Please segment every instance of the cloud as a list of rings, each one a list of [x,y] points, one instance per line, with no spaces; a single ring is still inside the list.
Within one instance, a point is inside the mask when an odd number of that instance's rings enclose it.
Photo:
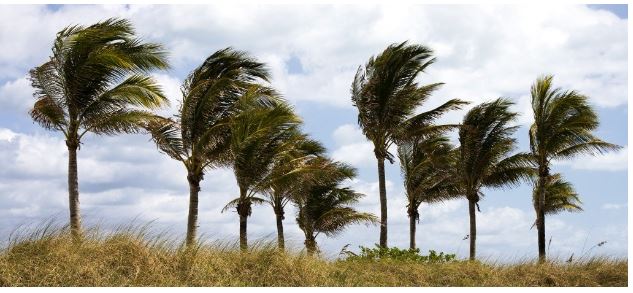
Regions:
[[[601,208],[605,210],[618,210],[624,208],[626,208],[627,204],[618,204],[610,203],[606,203],[602,205]]]
[[[228,46],[247,51],[268,65],[272,73],[272,83],[291,103],[307,105],[298,112],[315,111],[319,117],[342,123],[328,111],[335,108],[355,114],[348,91],[357,68],[389,44],[406,40],[427,45],[434,49],[437,60],[419,79],[419,83],[446,82],[418,111],[428,110],[451,98],[460,98],[474,102],[463,110],[450,112],[438,122],[458,122],[469,108],[480,102],[503,96],[515,101],[521,124],[530,124],[529,88],[538,75],[549,73],[555,74],[555,85],[587,94],[598,108],[612,108],[627,105],[627,20],[580,5],[537,7],[522,6],[328,5],[222,5],[188,6],[146,5],[64,6],[54,11],[37,5],[5,6],[0,11],[0,44],[0,112],[24,116],[32,102],[32,91],[25,76],[28,70],[46,61],[56,32],[70,24],[89,24],[113,16],[130,18],[143,40],[162,43],[170,53],[172,70],[153,73],[172,103],[172,107],[158,112],[169,117],[177,108],[182,80],[211,53]],[[180,234],[185,229],[188,189],[183,165],[160,153],[146,135],[124,135],[115,137],[87,137],[79,154],[79,172],[82,209],[86,219],[99,218],[124,221],[141,213],[141,220],[158,219],[161,224],[173,225]],[[5,228],[21,221],[58,214],[65,216],[67,211],[66,173],[67,153],[61,134],[29,129],[27,125],[12,125],[0,117],[0,220]],[[479,215],[481,254],[506,253],[534,253],[536,232],[528,229],[534,220],[531,212],[490,201]],[[332,157],[358,167],[361,174],[370,170],[371,180],[362,176],[349,184],[366,195],[357,206],[359,210],[379,213],[373,146],[355,124],[344,124],[324,134],[335,141]],[[466,252],[468,243],[461,240],[468,231],[468,215],[464,200],[422,207],[418,241],[423,249]],[[238,231],[237,217],[232,211],[220,213],[223,204],[237,195],[235,180],[231,170],[218,169],[206,173],[200,197],[200,228],[202,233],[234,239]],[[388,168],[389,232],[390,244],[406,248],[408,242],[406,204],[396,165]],[[378,241],[378,226],[353,226],[337,238],[318,237],[319,244],[329,253],[336,254],[344,244],[371,246]],[[552,218],[547,230],[555,233],[552,247],[579,250],[577,243],[585,240],[589,232],[564,219]],[[627,148],[619,152],[570,162],[573,169],[626,170]],[[274,219],[268,206],[257,206],[249,220],[249,236],[261,237],[274,233]],[[615,252],[626,252],[625,225],[608,223],[594,235],[608,239]],[[302,235],[293,220],[294,209],[288,206],[286,226],[289,236],[302,245]]]
[[[601,155],[591,156],[584,156],[576,158],[571,161],[558,161],[557,164],[570,166],[574,169],[582,170],[601,171],[618,171],[627,170],[628,166],[628,146],[624,146],[623,148],[615,152],[612,152]]]
[[[21,112],[26,113],[29,108],[31,107],[34,100],[32,96],[33,90],[30,85],[30,83],[26,77],[22,77],[14,80],[5,82],[0,88],[0,111],[4,111]]]

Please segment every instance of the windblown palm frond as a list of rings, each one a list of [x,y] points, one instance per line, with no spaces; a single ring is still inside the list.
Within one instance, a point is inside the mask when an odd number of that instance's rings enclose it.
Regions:
[[[491,102],[483,103],[474,107],[467,113],[459,130],[459,142],[456,177],[459,187],[469,202],[470,232],[469,236],[470,242],[470,259],[474,261],[476,252],[476,208],[479,209],[479,201],[484,194],[480,191],[482,187],[490,187],[497,188],[515,185],[524,180],[530,179],[534,172],[532,157],[528,154],[510,154],[516,147],[516,139],[512,137],[518,126],[509,126],[515,119],[517,114],[510,111],[511,101],[500,98]]]
[[[251,111],[244,106],[252,104],[251,108],[262,107],[272,107],[277,97],[275,91],[262,84],[269,80],[269,73],[264,64],[257,61],[244,52],[226,48],[214,53],[188,75],[181,88],[182,98],[178,112],[174,119],[159,117],[153,117],[145,126],[151,134],[159,149],[174,159],[183,162],[188,172],[187,178],[190,185],[190,204],[187,237],[187,245],[194,244],[197,225],[197,212],[199,185],[204,176],[205,170],[222,166],[230,166],[232,162],[231,155],[232,131],[231,124],[235,117],[246,111]]]
[[[598,117],[588,102],[588,97],[573,90],[569,91],[558,88],[554,88],[552,84],[553,76],[546,75],[538,78],[531,88],[531,98],[534,121],[529,131],[531,153],[537,166],[539,178],[535,185],[538,200],[536,204],[539,253],[539,260],[544,261],[546,256],[545,239],[545,216],[548,212],[548,188],[552,188],[549,181],[558,182],[558,187],[566,189],[559,192],[570,194],[569,199],[573,199],[573,190],[569,184],[550,177],[550,161],[555,160],[569,159],[584,154],[594,155],[620,149],[620,146],[606,142],[593,135],[593,131],[597,129],[599,125]],[[568,206],[573,209],[573,204]]]
[[[563,179],[561,174],[557,173],[552,175],[547,179],[545,189],[545,214],[556,214],[563,211],[574,212],[578,212],[583,210],[581,206],[582,203],[578,195],[571,184]],[[535,181],[533,192],[533,202],[535,209],[538,209],[538,189]]]
[[[161,45],[143,42],[135,36],[135,32],[129,20],[112,18],[86,27],[77,25],[66,27],[57,34],[52,47],[52,55],[47,62],[30,70],[29,76],[36,101],[29,113],[33,120],[45,129],[59,131],[64,134],[69,152],[69,196],[71,216],[71,230],[76,237],[80,235],[79,198],[76,153],[84,135],[90,132],[100,135],[114,135],[120,133],[134,133],[140,131],[153,116],[147,109],[153,109],[168,105],[168,100],[163,94],[159,85],[147,74],[154,69],[166,69],[168,65],[165,51]]]
[[[298,211],[296,219],[299,226],[306,236],[306,247],[309,253],[313,253],[316,249],[316,237],[322,233],[328,236],[334,236],[341,232],[349,225],[362,223],[369,224],[376,223],[377,219],[374,215],[357,211],[349,206],[359,201],[364,195],[356,192],[348,187],[340,187],[344,181],[354,178],[357,170],[348,165],[320,157],[314,160],[315,166],[320,166],[321,171],[310,174],[301,178],[301,185],[292,195],[291,199]]]
[[[400,143],[414,135],[442,134],[442,129],[449,129],[455,126],[440,126],[434,125],[434,120],[448,111],[460,108],[465,102],[455,99],[451,100],[436,108],[426,112],[415,114],[417,108],[426,102],[432,93],[440,87],[443,83],[434,83],[420,86],[416,80],[419,74],[424,72],[435,60],[432,50],[426,46],[403,43],[389,45],[384,51],[376,56],[372,56],[364,66],[359,67],[352,83],[351,90],[351,97],[353,104],[358,110],[358,123],[364,134],[374,145],[374,151],[378,164],[379,192],[381,207],[380,247],[387,247],[387,198],[386,193],[384,163],[385,159],[393,164],[394,156],[387,150],[395,143]]]

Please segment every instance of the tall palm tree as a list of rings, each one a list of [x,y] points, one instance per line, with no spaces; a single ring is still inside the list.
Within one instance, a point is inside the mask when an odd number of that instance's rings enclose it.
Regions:
[[[156,117],[146,125],[159,149],[174,159],[182,162],[187,170],[187,180],[189,184],[189,205],[186,242],[187,246],[194,244],[196,239],[198,216],[198,197],[200,189],[200,184],[207,169],[228,165],[230,161],[228,156],[230,137],[229,120],[239,113],[238,100],[247,93],[251,98],[256,99],[263,105],[273,98],[274,91],[258,84],[268,80],[269,74],[263,63],[258,62],[241,51],[225,48],[214,53],[205,60],[203,64],[190,73],[181,87],[182,99],[177,115],[173,118]]]
[[[548,177],[545,184],[545,197],[544,214],[556,214],[563,211],[578,212],[583,210],[581,206],[582,203],[578,195],[571,184],[563,179],[561,173],[556,173]],[[533,205],[536,212],[538,209],[539,197],[538,180],[535,180],[533,191]]]
[[[145,43],[135,36],[135,31],[128,20],[112,18],[86,27],[77,25],[69,26],[58,32],[52,48],[52,55],[48,61],[30,71],[30,79],[35,92],[36,101],[30,112],[32,119],[46,129],[59,131],[64,134],[69,155],[68,174],[68,181],[70,224],[72,234],[77,237],[81,235],[77,162],[77,153],[83,137],[89,132],[99,135],[114,135],[120,133],[133,133],[139,131],[143,122],[153,115],[145,109],[153,109],[169,104],[154,80],[146,75],[151,70],[168,68],[166,53],[160,45],[152,43]]]
[[[593,155],[619,149],[619,146],[605,142],[591,134],[599,125],[598,117],[588,102],[587,97],[575,91],[566,91],[559,88],[553,88],[552,83],[553,76],[542,76],[531,86],[531,96],[534,121],[529,131],[531,151],[538,168],[538,181],[537,186],[539,195],[537,209],[537,219],[539,260],[544,262],[546,258],[545,243],[545,224],[546,182],[551,173],[549,165],[552,160],[569,159],[582,154],[588,154]]]
[[[285,246],[283,223],[285,216],[285,206],[290,202],[293,192],[300,188],[301,178],[317,172],[319,168],[313,164],[315,157],[325,154],[325,148],[317,141],[308,138],[306,134],[298,133],[290,140],[294,141],[288,151],[276,154],[271,170],[259,188],[265,196],[265,200],[272,208],[275,214],[277,231],[277,241],[279,249],[283,250]]]
[[[374,153],[377,160],[378,168],[380,204],[381,208],[380,247],[387,247],[387,201],[385,179],[384,161],[388,160],[393,164],[393,155],[388,151],[390,147],[400,136],[407,137],[422,130],[431,130],[423,126],[431,124],[438,116],[450,110],[459,108],[464,102],[455,99],[451,100],[432,110],[414,115],[415,109],[426,101],[434,90],[440,87],[443,83],[435,83],[421,86],[415,81],[418,75],[436,60],[432,56],[432,50],[422,45],[410,45],[405,42],[398,44],[392,44],[376,57],[371,57],[364,67],[360,66],[355,76],[351,89],[352,101],[359,111],[358,122],[364,134],[374,144]]]
[[[253,204],[265,203],[264,199],[257,197],[261,186],[271,171],[275,158],[281,154],[292,151],[295,143],[294,136],[298,130],[301,121],[288,104],[279,98],[273,104],[271,108],[251,107],[249,103],[245,102],[246,109],[234,117],[230,123],[231,138],[229,144],[232,165],[239,189],[239,197],[229,202],[223,210],[234,207],[239,215],[240,225],[240,249],[247,250],[247,220],[251,213]]]
[[[304,232],[307,254],[312,255],[318,251],[316,237],[322,233],[329,237],[335,236],[342,231],[349,225],[363,223],[377,223],[377,219],[373,214],[359,212],[350,206],[365,195],[356,192],[348,187],[341,186],[344,181],[356,177],[356,170],[348,165],[320,157],[315,162],[323,171],[304,178],[302,185],[293,196],[292,200],[297,209],[297,215],[296,220],[300,229]]]
[[[511,102],[501,98],[494,101],[480,104],[469,111],[464,118],[459,130],[459,141],[457,169],[458,173],[456,177],[459,187],[468,200],[469,204],[470,228],[470,259],[474,261],[476,253],[476,208],[480,209],[478,203],[483,195],[480,188],[485,187],[497,188],[517,184],[524,180],[529,180],[534,172],[530,155],[525,153],[510,155],[516,146],[516,139],[512,137],[518,126],[507,125],[516,119],[517,114],[510,111]]]
[[[435,135],[424,138],[415,138],[398,146],[398,156],[400,161],[400,165],[405,187],[405,191],[408,203],[407,210],[410,222],[410,249],[416,249],[416,244],[415,238],[416,232],[416,224],[419,220],[419,208],[422,203],[435,203],[459,197],[459,190],[454,183],[454,150],[447,137],[443,135]]]

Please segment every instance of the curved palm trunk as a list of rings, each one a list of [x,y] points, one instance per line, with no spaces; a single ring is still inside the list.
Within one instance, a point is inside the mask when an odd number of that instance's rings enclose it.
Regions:
[[[246,251],[248,247],[247,240],[247,219],[249,214],[250,208],[250,202],[246,201],[246,197],[247,189],[240,187],[240,202],[238,203],[236,208],[239,216],[240,228],[239,232],[240,242],[240,248],[242,251]]]
[[[539,262],[544,262],[546,259],[546,247],[545,224],[545,215],[544,211],[545,201],[545,187],[546,181],[549,176],[547,166],[539,168],[538,197],[537,222],[538,240]]]
[[[277,237],[278,247],[281,251],[285,249],[285,244],[283,226],[284,213],[283,208],[278,208],[276,209],[275,210],[276,219],[277,231]]]
[[[386,193],[385,178],[384,159],[377,157],[378,165],[379,187],[379,193],[381,210],[380,225],[380,247],[387,248],[387,200]]]
[[[200,188],[200,181],[202,180],[201,176],[197,176],[194,172],[189,172],[187,178],[189,183],[190,193],[189,207],[187,229],[186,242],[187,248],[194,244],[196,240],[197,235],[198,205],[198,199]]]
[[[469,259],[471,260],[475,260],[476,254],[476,204],[475,200],[469,199],[469,206],[470,228],[470,232],[469,236],[470,242],[470,255]]]
[[[78,176],[77,154],[78,144],[76,141],[67,140],[66,142],[69,153],[68,168],[68,183],[69,201],[70,223],[71,233],[74,239],[79,239],[81,236],[81,223],[79,205]]]

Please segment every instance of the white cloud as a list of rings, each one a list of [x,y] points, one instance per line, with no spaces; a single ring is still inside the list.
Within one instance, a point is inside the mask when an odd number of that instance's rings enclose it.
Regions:
[[[31,107],[34,100],[32,95],[33,91],[27,78],[25,76],[14,80],[5,82],[0,88],[0,111],[7,111],[22,112],[26,114],[26,111]]]
[[[421,83],[446,82],[420,110],[429,109],[451,98],[460,98],[474,102],[463,110],[450,113],[439,122],[458,122],[466,110],[477,103],[503,96],[512,98],[521,114],[520,124],[530,124],[528,88],[538,75],[546,73],[556,74],[555,85],[579,90],[591,97],[591,102],[600,107],[615,107],[627,104],[627,22],[603,11],[595,11],[583,6],[482,6],[366,5],[329,6],[292,5],[152,6],[144,5],[66,6],[54,12],[42,6],[3,6],[0,13],[0,43],[4,44],[0,56],[0,109],[23,114],[32,102],[32,91],[25,76],[29,69],[44,62],[49,55],[55,33],[69,24],[88,24],[112,16],[130,18],[143,39],[164,44],[171,56],[172,70],[154,74],[172,102],[172,107],[159,112],[164,115],[173,114],[178,105],[181,80],[211,53],[228,46],[247,51],[270,66],[273,77],[272,82],[290,102],[307,101],[320,104],[321,108],[298,109],[327,112],[329,106],[352,110],[349,87],[357,67],[392,43],[407,40],[428,45],[436,51],[437,61],[420,78]],[[88,137],[79,153],[80,189],[85,214],[102,216],[143,214],[143,219],[158,219],[163,223],[173,223],[181,232],[185,222],[188,190],[182,165],[159,153],[146,136],[127,136],[115,137]],[[0,208],[0,222],[7,223],[66,212],[66,150],[60,135],[49,133],[41,134],[2,125],[0,131],[0,191],[3,196]],[[536,232],[528,229],[533,221],[533,213],[502,205],[493,206],[492,202],[478,216],[482,254],[534,252]],[[423,249],[466,252],[468,243],[461,240],[468,231],[466,201],[457,200],[422,208],[418,240]],[[234,212],[219,214],[222,205],[237,194],[232,171],[222,169],[209,172],[202,183],[200,224],[203,232],[236,236],[238,222]],[[336,144],[332,157],[375,174],[373,146],[354,124],[339,126],[331,135]],[[390,244],[405,247],[407,243],[406,203],[400,180],[388,180]],[[378,227],[355,226],[336,239],[319,238],[319,243],[330,252],[336,253],[346,243],[369,246],[378,241]],[[547,224],[559,246],[575,249],[588,233],[565,221],[554,218]],[[583,158],[570,164],[576,169],[625,170],[628,153],[627,149],[603,157]],[[268,206],[256,207],[249,223],[249,234],[261,236],[273,233],[274,219]],[[357,206],[360,210],[378,213],[377,183],[361,177],[351,185],[367,195]],[[288,233],[301,245],[302,239],[289,208],[286,224]],[[291,58],[301,64],[301,71],[289,70],[288,62]],[[625,239],[620,241],[619,251],[627,251]],[[615,227],[609,241],[624,229]],[[387,179],[398,178],[397,172],[389,172]]]
[[[584,156],[576,158],[571,161],[558,161],[557,164],[570,166],[574,169],[582,170],[603,171],[618,171],[627,170],[628,166],[628,146],[624,146],[623,148],[615,152],[612,152],[601,155],[591,156]]]
[[[627,205],[625,204],[618,204],[610,203],[606,203],[601,206],[601,208],[605,210],[618,210],[624,208],[626,208]]]

